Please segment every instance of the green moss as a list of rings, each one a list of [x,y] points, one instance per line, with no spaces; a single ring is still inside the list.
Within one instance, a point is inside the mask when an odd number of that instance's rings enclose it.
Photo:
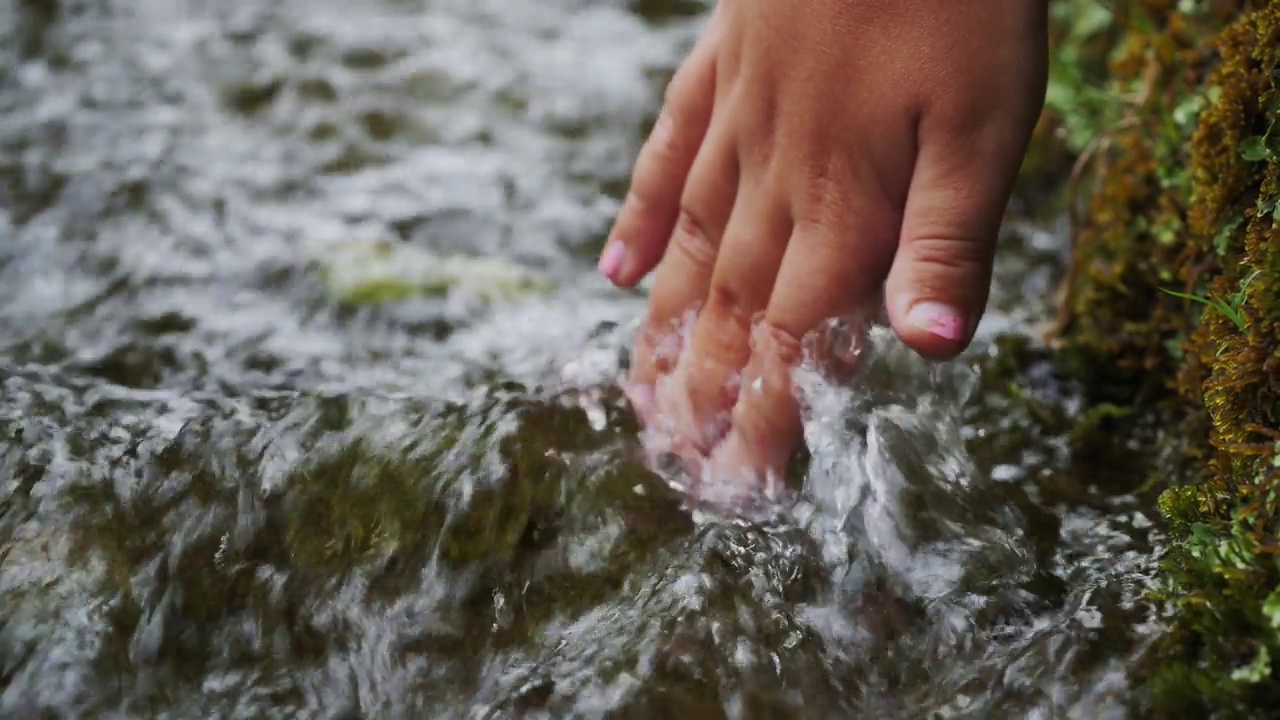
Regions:
[[[376,242],[372,243],[346,243],[321,249],[317,252],[321,277],[331,296],[340,304],[358,306],[378,305],[400,302],[422,297],[441,297],[459,291],[486,302],[513,301],[554,290],[554,282],[532,270],[498,257],[441,256],[410,244]]]
[[[342,293],[340,301],[344,304],[353,305],[376,305],[406,301],[421,294],[432,295],[440,293],[438,286],[423,288],[405,280],[393,278],[373,279],[352,286]]]
[[[1157,716],[1245,715],[1280,704],[1273,659],[1280,656],[1280,546],[1275,539],[1280,513],[1276,441],[1280,434],[1280,238],[1275,216],[1280,190],[1280,2],[1179,3],[1149,1],[1133,4],[1111,57],[1108,85],[1115,100],[1112,125],[1101,131],[1080,186],[1080,213],[1063,336],[1066,351],[1086,358],[1105,401],[1156,404],[1180,418],[1188,444],[1182,453],[1195,467],[1191,483],[1179,484],[1167,477],[1158,503],[1169,523],[1172,545],[1164,564],[1166,597],[1176,611],[1177,623],[1151,672]]]
[[[1051,4],[1052,26],[1050,48],[1050,71],[1045,100],[1046,115],[1052,122],[1059,137],[1072,152],[1081,153],[1113,119],[1117,106],[1106,84],[1106,60],[1117,39],[1116,9],[1113,4],[1094,0],[1069,0]]]
[[[1019,199],[1054,203],[1067,180],[1074,157],[1082,153],[1111,121],[1117,107],[1106,86],[1106,61],[1117,39],[1113,4],[1097,0],[1061,0],[1050,5],[1050,63],[1044,110],[1036,127],[1021,169],[1018,190]]]

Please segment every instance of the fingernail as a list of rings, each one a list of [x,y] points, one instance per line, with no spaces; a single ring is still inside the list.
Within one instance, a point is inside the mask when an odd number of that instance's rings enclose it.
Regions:
[[[965,330],[965,322],[961,314],[951,307],[935,302],[926,301],[918,303],[911,308],[908,317],[908,322],[914,326],[925,330],[949,341],[958,341],[964,338]]]
[[[617,276],[625,259],[626,253],[626,247],[622,242],[616,241],[610,244],[605,250],[600,259],[598,265],[598,271],[610,279],[617,282],[618,280]]]

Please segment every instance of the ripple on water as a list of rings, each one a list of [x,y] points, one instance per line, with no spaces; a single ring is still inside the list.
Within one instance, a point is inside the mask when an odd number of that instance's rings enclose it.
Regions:
[[[856,713],[985,717],[1033,710],[1120,715],[1127,699],[1124,664],[1143,643],[1142,625],[1154,619],[1141,597],[1151,571],[1138,512],[1061,508],[1058,524],[1038,525],[1020,512],[1017,485],[987,479],[963,448],[956,376],[928,371],[879,333],[864,359],[867,379],[897,378],[875,387],[834,388],[808,377],[812,454],[801,499],[764,522],[735,521],[695,510],[636,460],[634,425],[617,392],[539,391],[512,384],[496,385],[462,403],[369,396],[260,395],[233,400],[117,390],[33,370],[8,377],[0,430],[6,439],[5,549],[0,590],[14,611],[1,636],[10,669],[9,708],[163,708],[175,717],[267,703],[278,710],[352,706],[369,713],[591,715],[665,712],[838,717]]]
[[[0,715],[208,717],[586,717],[673,714],[695,717],[1123,717],[1132,695],[1125,678],[1157,624],[1145,599],[1160,535],[1136,498],[1089,478],[1065,440],[1080,401],[1047,363],[1021,362],[1021,396],[989,369],[1009,361],[989,336],[1042,318],[1044,308],[1024,300],[1051,288],[1061,247],[1053,234],[1013,227],[990,319],[968,364],[928,368],[883,332],[873,334],[851,386],[803,374],[811,457],[796,500],[755,522],[698,509],[640,462],[634,425],[616,385],[642,299],[605,289],[590,263],[663,82],[703,22],[700,3],[563,0],[419,0],[178,3],[159,0],[23,2],[0,5],[0,572]],[[547,292],[493,301],[463,284],[357,308],[330,294],[323,271],[335,248],[392,243],[416,258],[496,256],[551,280]]]

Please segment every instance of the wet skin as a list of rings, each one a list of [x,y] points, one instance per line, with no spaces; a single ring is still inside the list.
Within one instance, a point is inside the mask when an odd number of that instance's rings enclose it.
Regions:
[[[1036,0],[979,0],[962,4],[937,0],[722,0],[668,87],[662,113],[635,163],[631,186],[600,259],[599,269],[618,286],[631,287],[656,270],[645,323],[637,336],[630,379],[632,401],[648,426],[667,426],[675,450],[707,477],[749,487],[779,472],[800,440],[799,413],[788,373],[802,355],[801,340],[823,320],[859,310],[883,297],[888,320],[904,342],[928,359],[950,359],[966,348],[987,304],[998,229],[1044,96],[1047,70],[1047,3]]]

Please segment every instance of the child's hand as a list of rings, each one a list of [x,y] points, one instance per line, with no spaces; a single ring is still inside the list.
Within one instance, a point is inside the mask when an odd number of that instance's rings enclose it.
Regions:
[[[673,79],[658,123],[636,163],[631,189],[601,258],[600,269],[618,285],[632,286],[659,263],[646,324],[637,341],[632,373],[633,397],[647,421],[656,413],[675,419],[689,451],[729,471],[779,469],[799,439],[799,422],[788,371],[798,358],[798,339],[826,318],[856,310],[883,285],[889,320],[903,341],[928,358],[951,358],[966,347],[987,303],[997,228],[1044,96],[1047,67],[1046,0],[720,0],[703,36]],[[657,351],[679,318],[693,308],[700,312],[677,362]],[[764,321],[753,333],[753,317]]]

